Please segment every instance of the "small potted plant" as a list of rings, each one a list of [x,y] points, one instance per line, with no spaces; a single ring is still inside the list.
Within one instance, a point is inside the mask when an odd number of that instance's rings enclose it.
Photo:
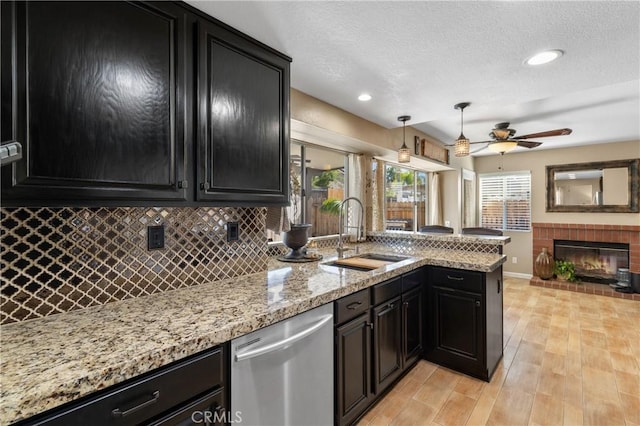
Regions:
[[[568,260],[559,259],[555,261],[554,273],[558,279],[564,281],[573,282],[577,282],[578,280],[575,274],[575,267],[574,263]]]

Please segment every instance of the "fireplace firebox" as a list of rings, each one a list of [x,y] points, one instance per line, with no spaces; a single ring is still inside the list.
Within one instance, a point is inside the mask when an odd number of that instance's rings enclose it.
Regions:
[[[629,268],[629,245],[620,243],[580,241],[562,240],[554,240],[554,258],[568,260],[575,264],[576,273],[576,277],[584,281],[606,284],[617,282],[616,275],[619,268]]]

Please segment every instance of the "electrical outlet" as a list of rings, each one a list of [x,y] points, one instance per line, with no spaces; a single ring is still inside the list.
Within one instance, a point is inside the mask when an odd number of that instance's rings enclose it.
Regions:
[[[160,249],[164,248],[164,228],[163,224],[158,226],[147,226],[148,232],[148,250]]]
[[[450,227],[451,226],[451,222],[449,221],[445,221],[444,223],[446,227]]]
[[[512,256],[512,262],[513,264],[517,264],[518,262],[518,258],[514,256],[513,258]]]
[[[227,222],[227,242],[235,241],[239,240],[239,223],[237,222]]]

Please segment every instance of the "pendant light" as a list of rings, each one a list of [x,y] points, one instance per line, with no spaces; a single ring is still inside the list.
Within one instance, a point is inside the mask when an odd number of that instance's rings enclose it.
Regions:
[[[454,106],[455,109],[459,109],[461,112],[461,131],[460,135],[454,144],[454,152],[456,157],[461,157],[468,156],[470,151],[470,146],[469,139],[466,138],[463,133],[463,112],[466,107],[471,104],[468,102],[462,102],[464,103],[459,103]]]
[[[405,138],[406,122],[412,118],[408,115],[398,116],[398,121],[403,122],[403,143],[401,147],[398,151],[398,163],[406,163],[410,162],[410,157],[411,151],[406,145]]]

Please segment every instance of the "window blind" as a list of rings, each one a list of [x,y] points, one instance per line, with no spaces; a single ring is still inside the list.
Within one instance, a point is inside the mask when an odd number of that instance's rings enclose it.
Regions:
[[[481,221],[482,227],[504,230],[514,230],[529,231],[531,227],[531,177],[530,172],[520,172],[516,173],[480,175],[479,180],[480,189]]]

